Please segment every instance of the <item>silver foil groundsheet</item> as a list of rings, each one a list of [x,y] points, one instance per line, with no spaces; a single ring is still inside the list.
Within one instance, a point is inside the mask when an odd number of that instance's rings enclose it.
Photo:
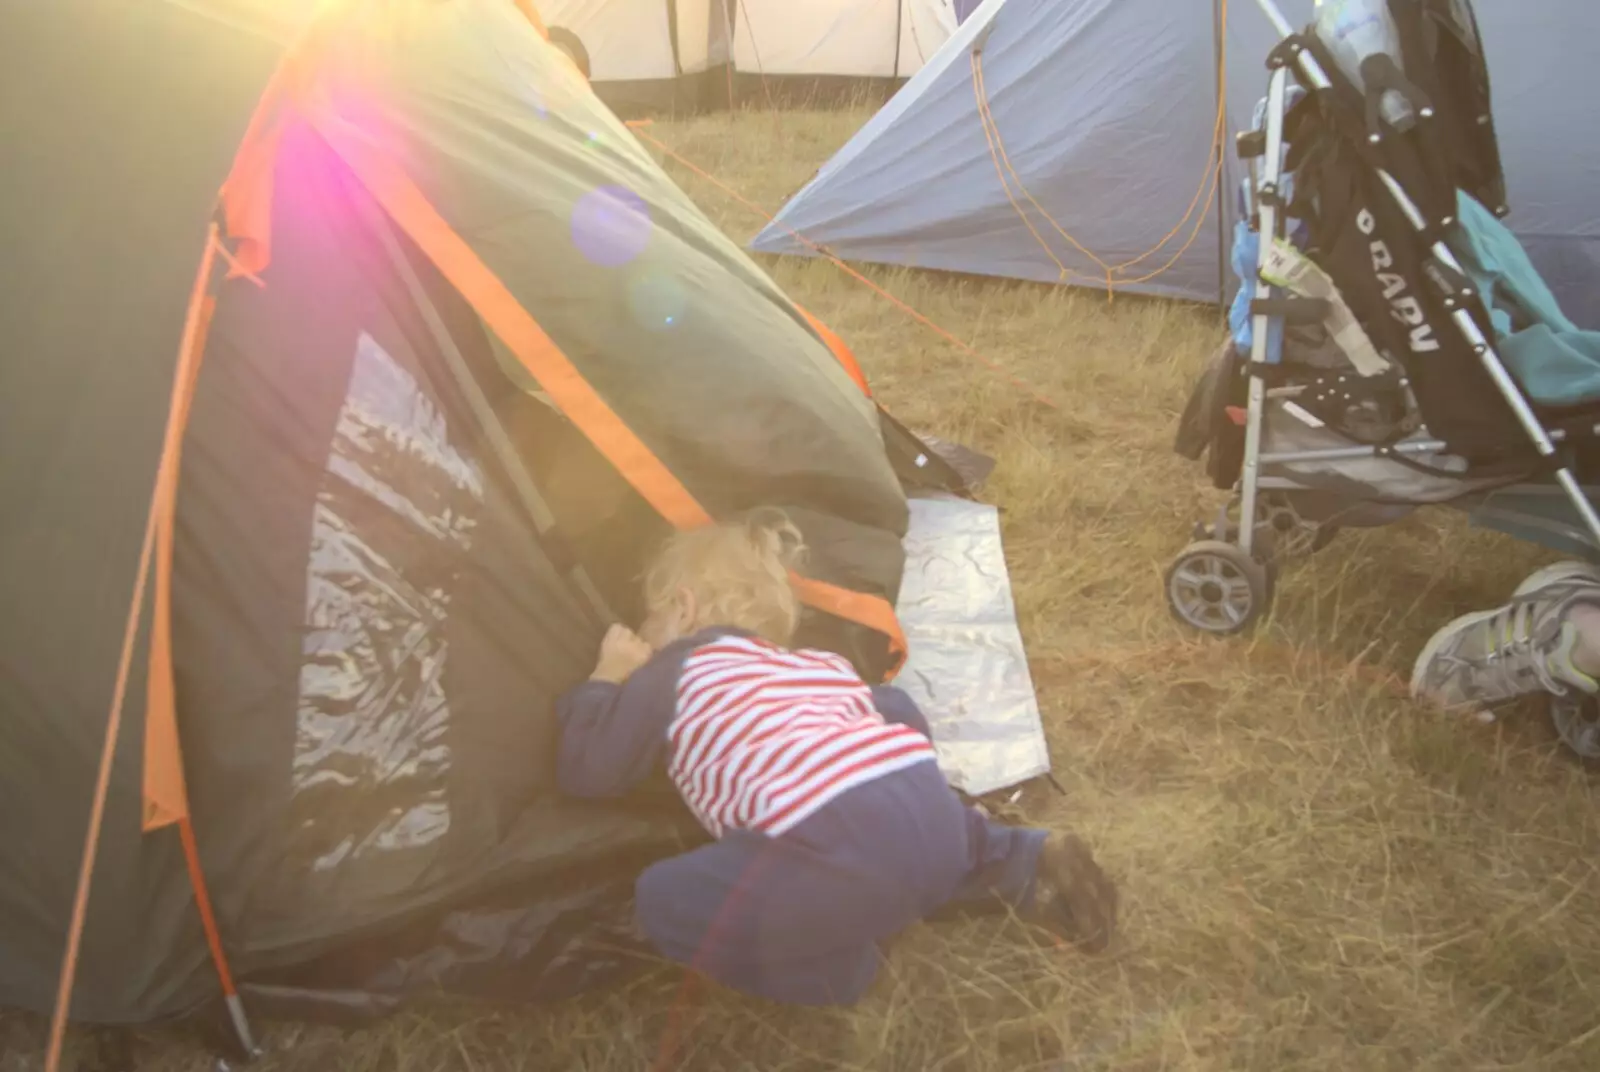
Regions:
[[[898,681],[929,717],[942,769],[955,788],[974,796],[1005,789],[1049,772],[1050,761],[1003,552],[998,513],[994,507],[951,497],[912,498],[910,527],[905,542],[907,560],[898,609],[911,653]]]

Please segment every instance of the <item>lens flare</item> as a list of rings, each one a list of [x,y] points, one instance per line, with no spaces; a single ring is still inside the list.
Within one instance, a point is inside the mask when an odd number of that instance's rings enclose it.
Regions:
[[[604,186],[584,195],[575,206],[571,219],[571,234],[573,245],[589,261],[603,267],[620,267],[636,259],[648,245],[652,227],[647,206],[637,194],[621,186]]]
[[[672,329],[683,322],[687,309],[687,295],[684,287],[674,276],[662,270],[651,270],[639,274],[629,282],[627,294],[628,305],[635,322],[649,330],[657,331]]]

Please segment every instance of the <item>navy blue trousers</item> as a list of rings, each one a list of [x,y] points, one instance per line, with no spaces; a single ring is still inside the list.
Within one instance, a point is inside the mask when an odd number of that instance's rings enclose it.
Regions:
[[[1044,831],[1003,826],[961,802],[936,765],[928,761],[848,791],[776,839],[743,831],[648,868],[637,883],[637,919],[659,954],[740,992],[780,1002],[809,1005],[849,1005],[862,997],[883,963],[881,943],[941,908],[994,899],[1024,908],[1030,898]]]

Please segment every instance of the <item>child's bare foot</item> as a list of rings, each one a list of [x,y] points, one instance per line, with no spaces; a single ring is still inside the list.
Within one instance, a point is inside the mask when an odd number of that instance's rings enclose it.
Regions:
[[[1106,950],[1116,926],[1118,896],[1116,888],[1095,861],[1086,843],[1077,836],[1069,834],[1051,834],[1041,849],[1035,882],[1032,919],[1089,952],[1096,953]]]

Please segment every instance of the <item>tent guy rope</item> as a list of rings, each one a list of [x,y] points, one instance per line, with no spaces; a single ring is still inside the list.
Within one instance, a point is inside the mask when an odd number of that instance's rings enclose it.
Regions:
[[[981,47],[972,49],[970,60],[974,93],[984,135],[1002,187],[1014,211],[1047,257],[1057,267],[1062,284],[1084,274],[1067,267],[1038,230],[1012,190],[1012,181],[1025,199],[1070,246],[1092,261],[1102,272],[1108,302],[1114,298],[1115,290],[1148,282],[1169,271],[1198,238],[1211,211],[1214,194],[1220,181],[1227,148],[1226,127],[1226,46],[1224,34],[1219,37],[1217,69],[1217,107],[1206,171],[1183,215],[1171,230],[1147,250],[1118,264],[1108,262],[1073,236],[1034,197],[1013,165],[991,107],[985,83]],[[1160,268],[1134,278],[1117,277],[1153,257],[1188,226],[1190,234]],[[1228,0],[1218,0],[1220,25],[1226,27]],[[1196,220],[1193,215],[1202,202],[1206,205]]]

